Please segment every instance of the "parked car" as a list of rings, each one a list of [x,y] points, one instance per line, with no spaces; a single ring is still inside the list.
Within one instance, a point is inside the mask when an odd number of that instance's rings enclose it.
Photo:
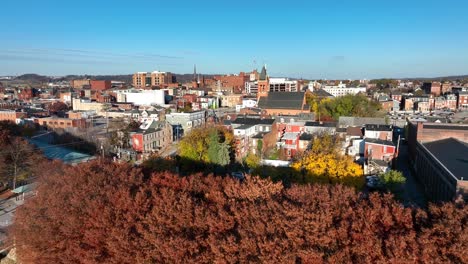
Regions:
[[[383,183],[381,181],[378,176],[373,175],[371,176],[366,176],[366,186],[371,190],[376,190],[383,189],[384,187]]]
[[[232,172],[231,175],[232,177],[242,181],[245,179],[245,176],[243,172],[238,171],[236,172]]]

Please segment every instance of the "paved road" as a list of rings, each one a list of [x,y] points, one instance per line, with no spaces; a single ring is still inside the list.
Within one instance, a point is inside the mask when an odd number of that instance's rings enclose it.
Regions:
[[[2,245],[7,237],[7,233],[6,232],[8,228],[12,223],[14,214],[18,206],[22,205],[24,202],[24,200],[18,200],[15,198],[11,198],[7,199],[0,199],[0,245]]]
[[[424,190],[422,186],[417,180],[410,170],[409,165],[408,146],[401,143],[399,155],[397,159],[397,164],[396,169],[402,172],[406,178],[406,182],[404,186],[404,190],[403,197],[405,205],[414,205],[420,207],[424,207],[427,205],[427,201],[423,190]]]

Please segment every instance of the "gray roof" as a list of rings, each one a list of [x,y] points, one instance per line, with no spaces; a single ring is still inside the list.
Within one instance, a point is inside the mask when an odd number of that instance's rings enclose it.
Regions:
[[[304,92],[270,92],[267,97],[260,97],[258,104],[258,107],[264,109],[286,109],[303,110],[303,102],[305,94]]]
[[[393,142],[391,141],[378,139],[372,138],[366,138],[365,141],[367,143],[378,144],[382,145],[395,146]]]
[[[259,76],[259,80],[266,80],[267,78],[266,68],[267,67],[263,66],[261,72]]]
[[[366,124],[365,127],[366,130],[371,131],[392,131],[392,127],[389,125],[370,124]]]
[[[464,176],[464,180],[468,180],[468,144],[460,141],[454,138],[449,138],[431,142],[423,143],[424,147],[430,152],[459,180]]]
[[[235,119],[237,120],[232,121],[232,124],[251,125],[272,125],[275,121],[275,119],[264,119],[260,118],[244,117],[239,117]]]
[[[254,126],[254,124],[246,124],[242,125],[234,129],[242,129],[242,130],[250,128]]]
[[[311,93],[319,97],[334,97],[333,95],[329,93],[322,89],[319,89],[314,91]]]
[[[335,122],[321,122],[313,121],[309,121],[305,123],[305,126],[310,127],[336,127],[337,123]]]
[[[367,124],[384,125],[386,124],[385,118],[380,118],[360,117],[348,117],[340,116],[339,119],[338,123],[339,127],[356,126],[363,126]]]

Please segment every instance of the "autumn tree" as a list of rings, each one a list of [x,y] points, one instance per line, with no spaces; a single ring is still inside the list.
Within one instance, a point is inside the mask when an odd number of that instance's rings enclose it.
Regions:
[[[213,127],[209,128],[197,128],[193,129],[181,139],[179,146],[179,155],[184,159],[188,161],[211,164],[217,164],[222,166],[227,165],[230,161],[231,153],[233,150],[234,138],[231,132],[224,128],[220,127]]]
[[[291,167],[296,170],[296,176],[301,178],[299,181],[306,183],[314,182],[319,183],[340,183],[360,188],[364,185],[363,171],[360,165],[356,164],[351,157],[343,155],[338,151],[338,139],[330,135],[325,134],[317,136],[313,139],[311,149],[296,157]]]
[[[43,173],[37,189],[37,196],[26,201],[25,205],[17,210],[13,231],[20,263],[240,263],[466,263],[468,259],[464,250],[468,240],[466,229],[468,209],[464,203],[455,204],[431,205],[427,211],[403,207],[394,200],[391,194],[372,194],[366,199],[351,188],[340,185],[317,185],[294,186],[284,189],[281,183],[249,176],[243,182],[230,178],[194,175],[182,178],[167,172],[148,174],[128,165],[94,161],[75,167],[53,164],[49,173]]]
[[[7,129],[0,131],[0,174],[3,181],[11,184],[12,189],[16,189],[18,180],[24,180],[32,176],[34,166],[42,157],[39,150],[37,150],[28,142],[23,138],[15,135],[12,133],[16,133],[16,129],[10,129],[12,130]]]
[[[58,101],[51,104],[49,104],[47,108],[50,112],[51,113],[56,114],[61,112],[65,112],[69,110],[69,106],[62,102]]]

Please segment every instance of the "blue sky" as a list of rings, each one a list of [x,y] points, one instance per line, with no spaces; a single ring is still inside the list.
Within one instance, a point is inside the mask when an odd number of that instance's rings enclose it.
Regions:
[[[1,5],[0,40],[0,75],[35,73],[51,75],[82,74],[125,74],[141,71],[159,70],[180,73],[192,73],[195,62],[200,73],[236,73],[262,67],[263,62],[267,64],[270,75],[311,79],[320,78],[330,79],[396,77],[417,77],[468,74],[468,0],[435,1],[431,0],[382,1],[378,0],[278,1],[255,0],[251,1],[173,1],[145,0],[133,1],[83,0],[77,1],[27,0],[4,0]]]

